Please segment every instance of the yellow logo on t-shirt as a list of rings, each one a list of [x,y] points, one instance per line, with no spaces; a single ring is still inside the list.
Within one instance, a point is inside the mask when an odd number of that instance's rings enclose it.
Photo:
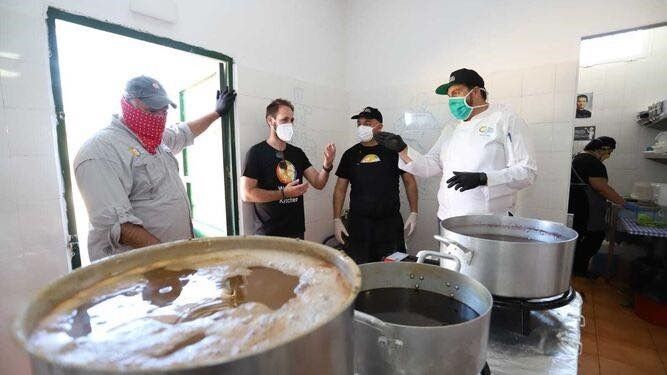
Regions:
[[[374,163],[379,162],[381,161],[379,157],[375,154],[369,154],[363,157],[360,163]]]
[[[290,161],[284,160],[279,162],[275,169],[278,180],[283,184],[288,184],[296,179],[296,168]]]

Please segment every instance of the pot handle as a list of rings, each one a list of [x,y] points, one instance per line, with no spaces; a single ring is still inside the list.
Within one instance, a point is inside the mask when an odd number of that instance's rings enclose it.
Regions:
[[[390,326],[383,321],[369,314],[354,310],[354,319],[355,323],[360,323],[378,332],[377,342],[386,361],[391,362],[392,358],[396,358],[395,353],[399,351],[403,348],[404,342],[399,338],[393,338],[393,332]]]
[[[387,333],[389,327],[384,321],[369,314],[364,313],[354,309],[354,320],[359,323],[363,324],[384,334]]]
[[[434,251],[424,250],[417,253],[417,263],[423,263],[425,258],[430,257],[440,258],[445,259],[452,260],[456,263],[454,271],[460,272],[461,266],[461,260],[457,257],[453,255]]]
[[[452,254],[470,266],[474,253],[471,249],[467,249],[462,246],[439,235],[434,235],[434,238],[438,241],[446,245],[449,252],[453,252],[457,254]]]

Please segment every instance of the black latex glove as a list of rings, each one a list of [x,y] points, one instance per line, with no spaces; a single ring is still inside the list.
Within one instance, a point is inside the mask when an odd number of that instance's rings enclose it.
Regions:
[[[235,90],[231,90],[230,91],[228,87],[221,93],[218,89],[216,98],[217,100],[215,110],[218,114],[222,117],[229,112],[232,107],[236,97],[236,93]]]
[[[400,152],[404,150],[408,146],[402,139],[399,135],[387,132],[378,132],[374,137],[377,142],[382,145],[388,149],[393,151]]]
[[[487,184],[487,177],[485,173],[469,172],[453,172],[454,176],[450,178],[446,181],[448,189],[449,188],[453,187],[461,192],[479,187]]]

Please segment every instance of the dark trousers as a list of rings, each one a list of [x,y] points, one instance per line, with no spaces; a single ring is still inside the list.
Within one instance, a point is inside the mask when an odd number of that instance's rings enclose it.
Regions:
[[[348,224],[348,231],[349,235],[347,247],[345,251],[357,264],[382,261],[384,257],[398,251],[405,252],[405,245],[403,231],[403,221],[399,211],[387,217],[379,218],[373,218],[360,216],[350,213]]]
[[[579,235],[576,245],[574,258],[573,273],[576,275],[584,275],[587,273],[590,260],[599,250],[605,237],[605,231],[586,231],[579,229],[577,231]]]

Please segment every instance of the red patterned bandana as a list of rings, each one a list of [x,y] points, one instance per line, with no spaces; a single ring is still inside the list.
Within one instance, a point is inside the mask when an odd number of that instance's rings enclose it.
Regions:
[[[123,122],[139,139],[145,149],[151,154],[155,154],[157,148],[161,142],[166,123],[166,114],[152,114],[135,107],[124,98],[121,98],[121,107],[123,115]]]

